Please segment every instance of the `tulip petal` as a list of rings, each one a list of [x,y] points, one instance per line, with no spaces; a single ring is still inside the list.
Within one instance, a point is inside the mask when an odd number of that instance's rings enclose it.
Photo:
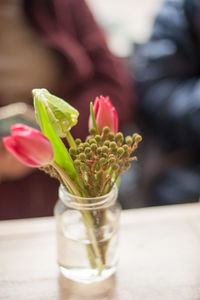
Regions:
[[[114,130],[113,130],[115,134],[118,132],[118,115],[116,110],[115,107],[112,107],[112,111],[114,123],[113,126]]]
[[[43,165],[47,164],[52,161],[53,157],[53,150],[50,143],[47,139],[40,138],[40,136],[32,134],[30,137],[30,135],[24,136],[17,136],[16,135],[15,140],[21,152],[23,153],[32,160],[33,160],[38,164],[42,166]]]
[[[3,138],[3,142],[7,150],[16,158],[23,163],[31,167],[37,167],[41,166],[39,165],[34,161],[33,161],[22,153],[21,153],[19,148],[17,146],[15,140],[12,136],[8,136]]]
[[[106,97],[100,96],[101,97],[96,97],[94,104],[94,113],[97,125],[100,132],[101,132],[104,127],[107,126],[111,129],[110,130],[116,134],[118,130],[118,116],[115,108],[112,104],[109,98],[110,97]],[[89,128],[93,127],[92,126],[91,116],[90,115],[89,122]]]
[[[27,126],[23,124],[16,124],[11,127],[11,132],[12,136],[4,138],[3,142],[8,151],[12,153],[18,159],[25,164],[32,167],[38,167],[43,166],[51,162],[54,157],[54,153],[53,148],[49,140],[39,131],[31,127]]]
[[[107,98],[103,97],[101,97],[99,102],[98,103],[98,109],[96,117],[97,124],[101,132],[104,126],[108,126],[112,132],[116,133],[117,131],[117,114],[115,109],[112,105],[108,97]]]
[[[97,113],[99,109],[99,105],[100,101],[98,100],[102,97],[98,98],[97,96],[94,103],[94,109],[93,107],[94,111],[95,117],[97,117]]]
[[[26,125],[24,124],[19,123],[12,125],[10,129],[12,136],[14,136],[20,134],[20,135],[22,134],[26,134],[30,132],[34,132],[42,135],[42,133],[36,129]]]

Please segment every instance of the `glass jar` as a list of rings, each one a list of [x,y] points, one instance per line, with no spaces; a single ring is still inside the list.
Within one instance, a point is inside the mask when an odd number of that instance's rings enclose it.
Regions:
[[[99,197],[89,198],[78,197],[67,192],[63,186],[60,186],[59,191],[59,199],[55,206],[54,213],[56,218],[57,236],[57,248],[58,262],[61,272],[65,277],[78,282],[89,283],[103,280],[111,276],[116,270],[118,259],[118,244],[119,222],[121,207],[117,202],[118,190],[116,186],[107,194]]]

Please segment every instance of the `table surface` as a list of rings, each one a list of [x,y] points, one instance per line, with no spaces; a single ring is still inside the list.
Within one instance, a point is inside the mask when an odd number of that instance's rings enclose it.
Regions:
[[[0,299],[27,300],[53,299],[78,300],[88,299],[97,300],[200,300],[200,203],[182,205],[130,210],[122,212],[120,240],[120,261],[117,274],[104,282],[87,285],[74,283],[62,277],[59,273],[56,261],[55,225],[53,217],[45,218],[4,221],[0,221]]]

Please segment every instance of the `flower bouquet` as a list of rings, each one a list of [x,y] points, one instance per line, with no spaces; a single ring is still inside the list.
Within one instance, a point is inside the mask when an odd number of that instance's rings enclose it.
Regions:
[[[70,132],[71,128],[77,124],[79,113],[76,109],[63,100],[53,95],[45,89],[33,89],[33,95],[36,120],[42,132],[23,124],[16,124],[11,127],[11,136],[5,137],[3,141],[7,150],[23,163],[31,167],[36,167],[47,173],[52,177],[57,178],[60,182],[59,196],[60,200],[56,205],[55,212],[57,221],[58,243],[58,260],[62,273],[67,277],[77,281],[90,282],[104,279],[110,276],[116,270],[117,258],[116,254],[119,211],[119,207],[116,203],[119,179],[120,174],[128,170],[131,162],[136,160],[136,156],[132,155],[137,148],[139,143],[142,139],[140,135],[134,134],[125,138],[122,133],[118,131],[118,118],[117,113],[108,97],[97,97],[94,103],[90,103],[89,134],[83,142],[80,138],[74,139]],[[65,146],[62,139],[66,139],[69,147]]]

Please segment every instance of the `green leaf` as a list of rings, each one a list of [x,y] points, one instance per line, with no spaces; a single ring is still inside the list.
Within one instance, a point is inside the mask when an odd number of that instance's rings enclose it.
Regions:
[[[99,130],[96,123],[95,114],[94,116],[93,102],[90,102],[90,113],[92,121],[92,125],[95,130],[96,130],[96,134],[99,134]]]
[[[54,130],[59,137],[65,137],[67,132],[74,126],[77,124],[79,113],[75,108],[68,103],[62,99],[50,93],[48,90],[44,89],[33,89],[32,92],[33,96],[38,98],[39,102],[41,103],[41,102],[45,103],[47,113],[50,121],[54,129]],[[38,117],[38,114],[36,114],[36,119],[40,126],[40,121]]]
[[[34,105],[37,118],[37,120],[40,126],[42,131],[44,134],[50,141],[54,149],[54,159],[56,163],[62,167],[72,180],[78,182],[78,181],[75,169],[71,158],[65,146],[62,141],[57,135],[54,130],[49,119],[49,118],[44,101],[39,101],[36,95],[34,98]]]

